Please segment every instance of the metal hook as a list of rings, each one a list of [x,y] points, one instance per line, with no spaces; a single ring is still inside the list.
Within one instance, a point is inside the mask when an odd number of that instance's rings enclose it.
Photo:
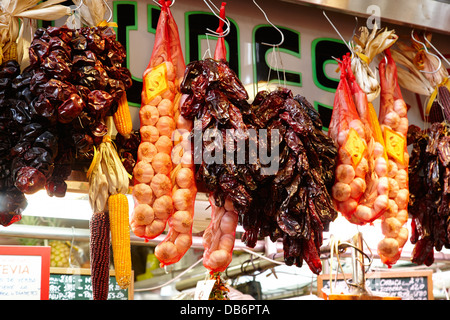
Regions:
[[[424,43],[418,40],[414,37],[414,29],[412,29],[411,33],[411,37],[413,40],[414,41],[422,45],[426,53],[431,55],[435,57],[439,62],[439,65],[436,70],[432,71],[419,70],[420,72],[425,73],[431,74],[435,73],[439,71],[442,65],[442,62],[440,58],[436,55],[428,51],[428,49]]]
[[[113,15],[113,12],[111,8],[108,4],[106,0],[103,0],[104,3],[108,9],[110,13],[110,15],[108,19],[107,20],[108,24],[111,20]]]
[[[84,3],[83,0],[81,0],[78,6],[76,6],[73,10],[72,8],[72,13],[73,13],[81,8],[81,7]]]
[[[353,51],[349,45],[345,40],[338,30],[332,22],[328,17],[325,12],[324,10],[323,13],[323,14],[328,21],[331,25],[335,31],[347,47],[352,54],[353,54]]]
[[[439,50],[437,50],[435,46],[433,46],[431,42],[430,42],[426,36],[425,35],[424,39],[437,53],[446,63],[450,65],[450,64],[449,60],[446,59]]]
[[[152,1],[158,5],[158,6],[162,7],[162,6],[158,1],[154,0]],[[170,7],[172,7],[175,2],[177,1],[175,0],[173,0],[169,6]]]
[[[253,2],[259,9],[263,14],[267,22],[279,32],[281,36],[281,41],[277,44],[271,44],[262,42],[261,44],[272,46],[279,46],[284,43],[284,36],[283,32],[270,21],[267,16],[264,10],[257,4],[255,0],[253,0]]]
[[[349,43],[351,43],[356,34],[357,29],[358,25],[358,19],[355,15],[355,26],[351,37]]]
[[[215,37],[222,38],[228,35],[230,31],[230,22],[227,17],[224,19],[217,14],[206,0],[203,0],[213,14],[224,23],[227,27],[225,31],[221,34],[217,32],[210,29],[211,28],[206,28],[207,31],[209,31],[209,33],[205,33],[206,35],[210,35]],[[220,11],[214,4],[214,3],[210,0],[209,1],[214,8],[218,11]]]

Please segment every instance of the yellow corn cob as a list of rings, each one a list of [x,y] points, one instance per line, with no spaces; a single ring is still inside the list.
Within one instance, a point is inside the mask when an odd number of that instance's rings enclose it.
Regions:
[[[15,42],[10,42],[5,46],[8,46],[8,47],[3,53],[3,61],[14,60],[18,61],[16,60],[18,59],[17,52],[17,46]],[[9,43],[9,46],[8,45]]]
[[[121,98],[118,104],[118,107],[116,111],[113,115],[113,118],[115,126],[117,130],[121,135],[126,137],[131,133],[132,129],[132,122],[131,115],[127,99],[126,93],[124,93]]]
[[[122,289],[126,289],[130,285],[131,279],[131,253],[130,242],[129,219],[129,209],[127,197],[123,194],[119,193],[118,194],[110,195],[108,199],[108,203],[110,220],[111,237],[113,257],[116,281]]]

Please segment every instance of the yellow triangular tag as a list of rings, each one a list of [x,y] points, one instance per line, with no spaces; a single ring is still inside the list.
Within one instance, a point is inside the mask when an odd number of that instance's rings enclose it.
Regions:
[[[350,154],[352,163],[355,168],[360,162],[366,149],[366,145],[362,139],[358,134],[355,129],[351,128],[350,127],[348,134],[347,139],[343,147],[345,151],[349,154]]]
[[[389,128],[385,127],[384,134],[385,132],[385,141],[387,154],[398,162],[402,164],[404,164],[404,155],[406,144],[406,138]]]
[[[153,68],[150,72],[145,75],[144,80],[145,87],[144,88],[144,103],[146,104],[153,100],[154,98],[162,93],[168,89],[167,71],[167,67],[165,63],[163,63]]]

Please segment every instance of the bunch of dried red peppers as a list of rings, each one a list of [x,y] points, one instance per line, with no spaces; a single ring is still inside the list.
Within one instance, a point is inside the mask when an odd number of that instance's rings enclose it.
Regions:
[[[251,104],[247,102],[248,94],[237,76],[225,61],[207,59],[190,63],[187,67],[181,91],[189,96],[181,107],[181,113],[187,119],[198,120],[191,134],[193,146],[194,160],[206,150],[212,153],[219,150],[234,150],[232,161],[226,151],[213,161],[205,161],[204,156],[197,164],[197,179],[213,193],[217,207],[223,206],[227,196],[231,199],[245,232],[242,237],[247,246],[254,247],[258,238],[268,236],[274,241],[282,239],[284,247],[284,257],[286,264],[302,266],[304,260],[315,274],[321,273],[320,248],[323,240],[322,232],[337,216],[330,194],[337,150],[332,140],[323,133],[321,121],[317,112],[303,96],[294,96],[290,90],[281,88],[272,92],[264,91],[259,92]],[[254,145],[270,152],[278,167],[274,172],[267,171],[270,165],[249,145]],[[196,141],[196,129],[208,136],[208,129],[212,129],[224,139],[203,139]],[[241,161],[243,140],[245,147],[245,161]],[[266,137],[262,137],[260,129],[268,133]],[[227,135],[231,135],[231,139],[226,139]]]
[[[442,122],[434,122],[429,129],[423,130],[416,126],[410,125],[408,132],[408,144],[413,146],[410,158],[409,170],[410,186],[410,196],[408,210],[412,220],[410,242],[415,245],[411,258],[412,262],[429,266],[434,262],[434,250],[440,251],[444,248],[450,248],[450,132],[450,123],[446,119]]]
[[[108,27],[83,28],[75,30],[63,26],[37,29],[29,49],[30,65],[21,72],[18,62],[12,60],[4,62],[0,67],[0,164],[2,171],[0,179],[0,192],[4,200],[0,209],[0,224],[6,226],[18,221],[27,204],[24,194],[30,194],[45,188],[50,196],[64,197],[67,188],[66,181],[77,163],[92,159],[95,145],[99,145],[108,129],[106,124],[105,117],[114,113],[121,97],[132,84],[131,75],[128,69],[122,65],[126,57],[125,48],[117,41],[114,31]]]

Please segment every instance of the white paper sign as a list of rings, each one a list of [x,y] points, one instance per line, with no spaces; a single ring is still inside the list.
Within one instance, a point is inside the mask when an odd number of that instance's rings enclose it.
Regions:
[[[206,281],[201,281],[197,282],[197,284],[194,296],[194,300],[208,300],[213,287],[215,282],[217,281],[213,280],[204,280]]]
[[[41,276],[42,256],[29,256],[7,255],[0,255],[0,300],[18,300],[22,299],[31,300],[39,300],[41,293]]]

